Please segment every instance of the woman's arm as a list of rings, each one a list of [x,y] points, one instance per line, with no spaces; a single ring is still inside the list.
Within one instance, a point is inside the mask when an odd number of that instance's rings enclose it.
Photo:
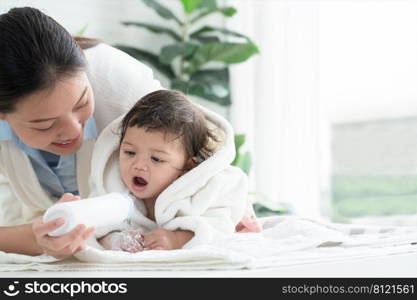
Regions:
[[[52,231],[62,225],[62,223],[55,221],[47,223],[42,223],[41,216],[34,220],[34,224],[29,224],[7,227],[0,227],[0,250],[6,252],[28,255],[34,255],[47,254],[60,259],[72,255],[83,248],[86,240],[91,236],[94,231],[94,228],[87,229],[84,224],[77,226],[74,230],[67,234],[56,238],[47,236],[48,232]]]
[[[70,256],[84,247],[87,240],[91,237],[95,230],[93,227],[89,228],[82,224],[77,226],[70,232],[59,237],[51,237],[47,234],[56,229],[62,225],[64,220],[59,219],[44,223],[41,216],[33,220],[33,224],[28,224],[6,227],[0,227],[0,250],[2,251],[30,255],[39,255],[44,253],[60,259]],[[73,201],[80,198],[71,194],[64,194],[58,202]]]
[[[23,225],[7,227],[0,227],[0,250],[7,252],[17,253],[21,254],[30,255],[39,255],[43,253],[42,249],[37,242],[32,228],[32,224],[25,224]]]
[[[43,224],[42,217],[41,217],[36,217],[32,226],[37,243],[42,249],[44,253],[59,259],[62,259],[72,255],[80,250],[84,249],[86,241],[93,235],[95,228],[93,227],[88,228],[83,224],[77,225],[73,230],[66,234],[58,237],[50,237],[48,233],[56,229],[62,225],[64,221],[63,219],[57,219]]]

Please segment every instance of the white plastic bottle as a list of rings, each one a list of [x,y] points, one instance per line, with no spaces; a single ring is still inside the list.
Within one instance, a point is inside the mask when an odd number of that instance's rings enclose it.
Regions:
[[[88,227],[93,226],[98,227],[120,223],[127,218],[134,208],[133,199],[127,194],[115,193],[111,193],[102,196],[79,200],[60,203],[58,203],[50,207],[45,213],[43,217],[43,222],[48,222],[58,218],[62,218],[66,221],[62,226],[50,232],[49,235],[55,237],[63,235],[71,231],[79,224],[84,224]]]

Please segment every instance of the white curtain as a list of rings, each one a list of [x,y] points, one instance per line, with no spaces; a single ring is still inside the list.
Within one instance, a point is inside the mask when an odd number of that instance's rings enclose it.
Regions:
[[[330,161],[329,128],[325,118],[324,105],[319,101],[318,52],[318,0],[299,1],[295,0],[229,0],[225,2],[237,8],[238,13],[226,23],[229,29],[247,34],[259,47],[261,53],[247,62],[231,67],[233,103],[231,111],[231,122],[238,133],[247,133],[248,139],[247,147],[253,152],[254,158],[251,176],[252,188],[258,194],[267,196],[271,201],[284,203],[290,206],[294,214],[307,217],[319,218],[328,206]]]

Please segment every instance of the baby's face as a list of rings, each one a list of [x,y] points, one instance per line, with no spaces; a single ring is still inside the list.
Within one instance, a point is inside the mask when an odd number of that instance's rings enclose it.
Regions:
[[[171,183],[183,174],[187,161],[187,157],[185,149],[180,138],[177,139],[171,134],[155,130],[147,132],[145,128],[129,127],[126,131],[124,138],[121,144],[119,153],[120,171],[123,182],[136,197],[146,200],[155,200],[163,190],[167,188]]]

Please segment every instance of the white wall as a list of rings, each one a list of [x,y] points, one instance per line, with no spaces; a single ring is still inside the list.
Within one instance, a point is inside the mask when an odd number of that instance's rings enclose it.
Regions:
[[[148,8],[140,0],[82,0],[60,1],[52,0],[2,0],[0,3],[0,10],[2,13],[13,7],[28,6],[35,7],[52,17],[73,34],[77,33],[85,24],[89,24],[85,35],[100,38],[109,43],[129,43],[133,45],[146,44],[147,47],[157,49],[161,44],[158,40],[144,30],[139,30],[121,25],[120,22],[129,20],[156,23],[161,23],[161,19]],[[177,1],[168,0],[167,3],[174,7]]]
[[[411,0],[321,0],[319,14],[319,47],[320,79],[320,95],[328,105],[328,116],[332,122],[346,122],[415,116],[417,111],[417,1]]]

